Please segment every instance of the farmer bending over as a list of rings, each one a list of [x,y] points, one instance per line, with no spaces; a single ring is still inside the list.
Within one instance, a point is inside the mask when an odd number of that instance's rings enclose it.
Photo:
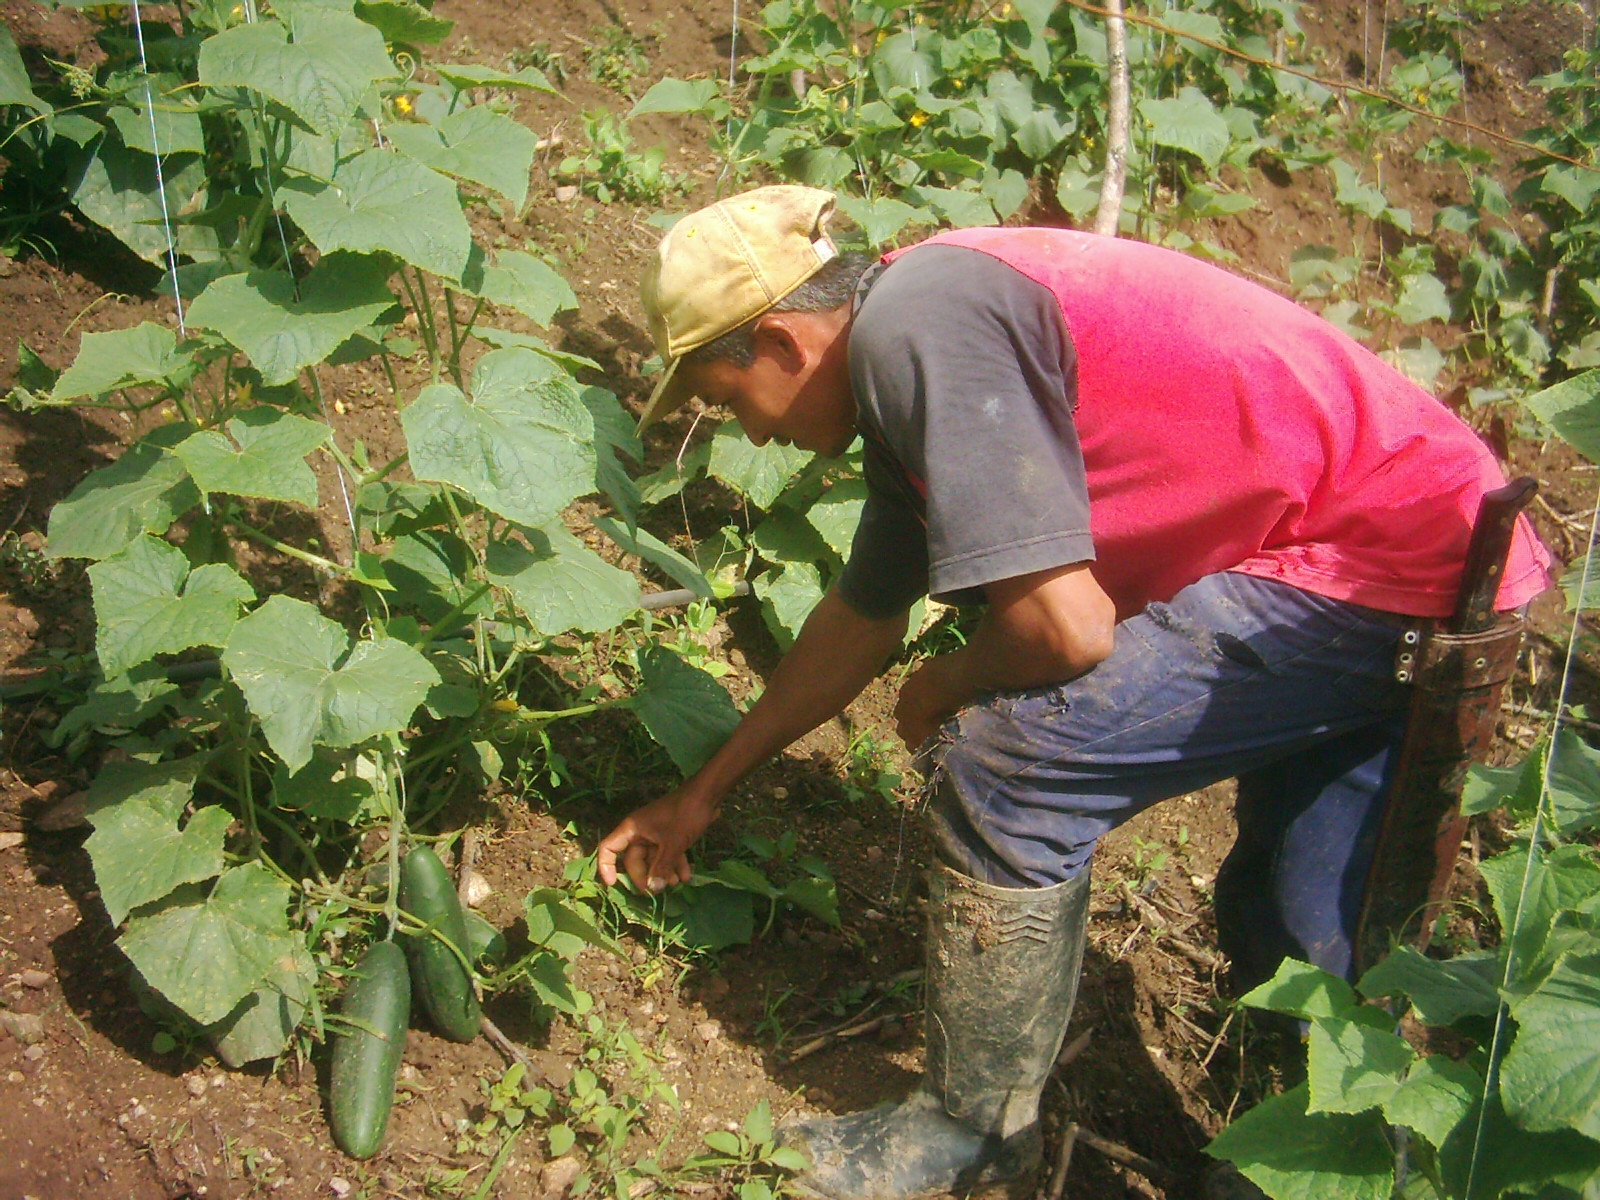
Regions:
[[[843,575],[814,610],[761,696],[717,753],[678,789],[627,816],[599,845],[599,873],[655,891],[690,878],[686,853],[716,817],[729,790],[771,755],[845,708],[897,650],[918,597],[986,606],[967,644],[923,663],[902,686],[895,713],[899,735],[921,753],[938,856],[930,886],[925,1078],[907,1101],[858,1114],[800,1122],[785,1133],[816,1165],[800,1182],[837,1200],[881,1200],[1023,1177],[1040,1161],[1038,1102],[1069,1020],[1083,948],[1091,853],[1099,836],[1157,801],[1236,776],[1238,838],[1215,880],[1219,938],[1244,986],[1266,978],[1286,954],[1349,975],[1353,922],[1406,707],[1391,670],[1406,618],[1449,614],[1479,496],[1504,482],[1489,450],[1446,408],[1333,326],[1269,291],[1169,249],[1060,229],[963,228],[869,262],[838,254],[826,231],[834,199],[823,190],[764,187],[685,216],[662,240],[641,291],[665,370],[640,423],[655,421],[694,395],[732,411],[749,437],[836,456],[862,436],[869,494]],[[1518,607],[1544,587],[1547,557],[1523,523],[1516,532],[1497,605]]]

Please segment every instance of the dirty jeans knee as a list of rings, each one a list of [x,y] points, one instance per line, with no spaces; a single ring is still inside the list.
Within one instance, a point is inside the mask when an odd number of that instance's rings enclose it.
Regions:
[[[1020,695],[1003,693],[979,701],[948,721],[917,759],[925,779],[924,805],[939,860],[970,878],[999,887],[1036,888],[1052,886],[1076,875],[1090,859],[1099,829],[1080,829],[1070,815],[1060,812],[1058,797],[1045,807],[1029,796],[1024,772],[1038,749],[1024,742],[1007,723]]]

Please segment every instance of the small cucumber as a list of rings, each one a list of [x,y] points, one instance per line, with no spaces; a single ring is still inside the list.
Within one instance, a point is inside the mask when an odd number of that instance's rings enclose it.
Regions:
[[[458,1042],[471,1042],[479,1032],[481,1015],[470,972],[451,945],[465,954],[471,954],[464,912],[448,873],[430,847],[418,846],[409,851],[401,861],[399,906],[450,942],[448,947],[432,931],[407,936],[405,940],[414,991],[425,1011],[443,1036]]]
[[[373,943],[360,958],[341,1005],[341,1012],[352,1024],[334,1036],[329,1097],[330,1124],[335,1144],[354,1158],[366,1158],[376,1152],[383,1139],[394,1095],[395,1078],[403,1050],[410,1009],[411,987],[403,952],[391,941]]]

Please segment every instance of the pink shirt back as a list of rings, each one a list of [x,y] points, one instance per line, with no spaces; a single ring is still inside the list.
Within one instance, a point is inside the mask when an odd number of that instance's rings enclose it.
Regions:
[[[1227,569],[1277,579],[1320,594],[1398,613],[1439,617],[1452,611],[1473,516],[1482,493],[1505,482],[1489,448],[1446,407],[1340,330],[1286,299],[1184,253],[1066,229],[959,229],[928,240],[986,252],[1052,290],[1077,351],[1077,426],[1087,474],[1097,579],[1125,617],[1212,572]],[[1520,606],[1547,586],[1548,555],[1523,519],[1517,529],[1497,603],[1503,609]]]

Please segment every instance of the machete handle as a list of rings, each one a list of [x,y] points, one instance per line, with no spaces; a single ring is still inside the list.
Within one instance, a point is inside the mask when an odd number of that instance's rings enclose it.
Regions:
[[[1517,516],[1530,503],[1539,486],[1532,476],[1523,476],[1482,496],[1472,530],[1454,612],[1447,624],[1449,632],[1465,634],[1482,632],[1493,626],[1496,616],[1494,605],[1504,571]]]

